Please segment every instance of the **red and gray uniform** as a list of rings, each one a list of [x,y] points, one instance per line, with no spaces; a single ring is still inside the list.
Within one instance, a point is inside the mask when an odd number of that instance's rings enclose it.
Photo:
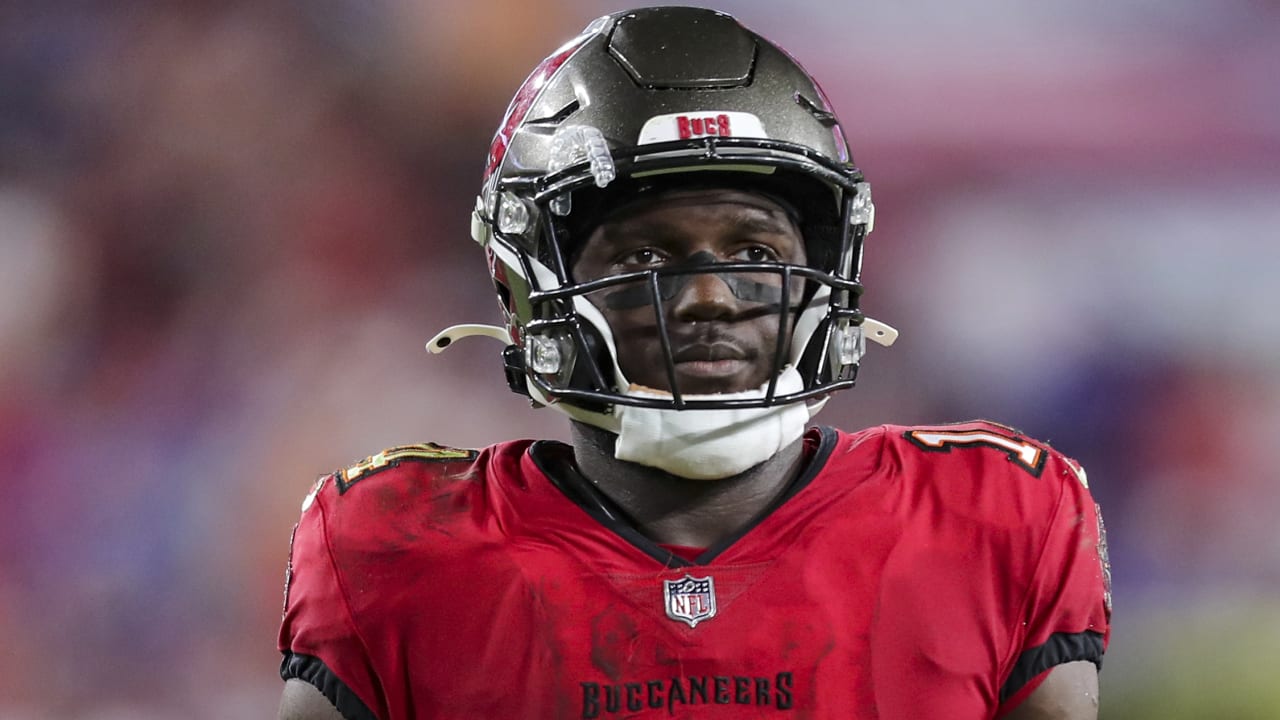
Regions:
[[[738,533],[688,561],[643,537],[573,467],[571,449],[555,442],[510,442],[471,452],[427,444],[389,450],[321,481],[306,502],[293,542],[280,644],[283,676],[312,682],[351,720],[466,719],[485,717],[556,718],[992,718],[1013,706],[1056,664],[1084,659],[1100,665],[1109,632],[1109,585],[1101,523],[1081,470],[1069,458],[1004,426],[978,422],[930,427],[881,426],[854,434],[818,427],[806,434],[807,468],[781,500]]]

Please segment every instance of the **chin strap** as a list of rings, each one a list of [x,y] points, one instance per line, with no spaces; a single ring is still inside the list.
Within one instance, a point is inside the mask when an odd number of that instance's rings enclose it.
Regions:
[[[459,324],[447,328],[437,334],[426,343],[426,350],[434,354],[438,354],[442,352],[457,340],[467,337],[480,336],[492,338],[501,342],[505,345],[512,345],[512,339],[507,329],[503,327],[480,324]]]
[[[870,318],[865,318],[861,324],[864,331],[864,335],[870,340],[884,347],[888,347],[892,346],[898,337],[899,333],[895,328]]]

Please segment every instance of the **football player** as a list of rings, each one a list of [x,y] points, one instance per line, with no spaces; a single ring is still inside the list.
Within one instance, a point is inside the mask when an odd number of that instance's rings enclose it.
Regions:
[[[1109,635],[1110,605],[1102,526],[1082,469],[1069,458],[1011,428],[983,421],[924,427],[881,426],[851,433],[809,423],[833,393],[851,386],[868,341],[888,346],[897,333],[859,310],[861,255],[875,216],[868,183],[851,161],[840,125],[818,85],[785,51],[720,12],[669,6],[602,17],[543,62],[519,89],[494,139],[473,217],[473,236],[485,253],[506,323],[449,327],[427,345],[436,352],[471,334],[501,339],[508,383],[515,391],[570,418],[573,443],[516,441],[473,451],[429,443],[386,450],[320,480],[306,499],[292,545],[280,646],[285,687],[279,717],[402,720],[498,718],[847,718],[869,719],[1097,718],[1098,670]]]

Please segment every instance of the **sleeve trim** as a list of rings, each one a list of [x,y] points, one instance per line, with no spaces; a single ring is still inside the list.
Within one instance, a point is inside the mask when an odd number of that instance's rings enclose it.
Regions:
[[[1060,664],[1077,661],[1091,661],[1101,670],[1104,651],[1104,635],[1094,631],[1086,631],[1078,633],[1058,633],[1051,635],[1044,644],[1024,651],[1019,657],[1000,691],[999,700],[1003,703],[1015,694],[1030,681],[1042,673]]]
[[[299,679],[317,688],[338,710],[346,720],[378,720],[374,714],[355,693],[352,689],[332,672],[323,661],[316,657],[286,651],[280,667],[280,675],[283,680]]]

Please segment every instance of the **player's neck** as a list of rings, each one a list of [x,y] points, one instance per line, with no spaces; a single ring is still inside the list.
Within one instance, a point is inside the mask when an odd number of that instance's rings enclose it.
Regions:
[[[690,480],[650,467],[615,459],[613,454],[615,434],[574,421],[572,431],[575,459],[581,473],[630,517],[639,531],[658,543],[696,547],[708,547],[729,536],[756,517],[786,491],[803,467],[803,437],[765,462],[741,474],[718,480]]]

